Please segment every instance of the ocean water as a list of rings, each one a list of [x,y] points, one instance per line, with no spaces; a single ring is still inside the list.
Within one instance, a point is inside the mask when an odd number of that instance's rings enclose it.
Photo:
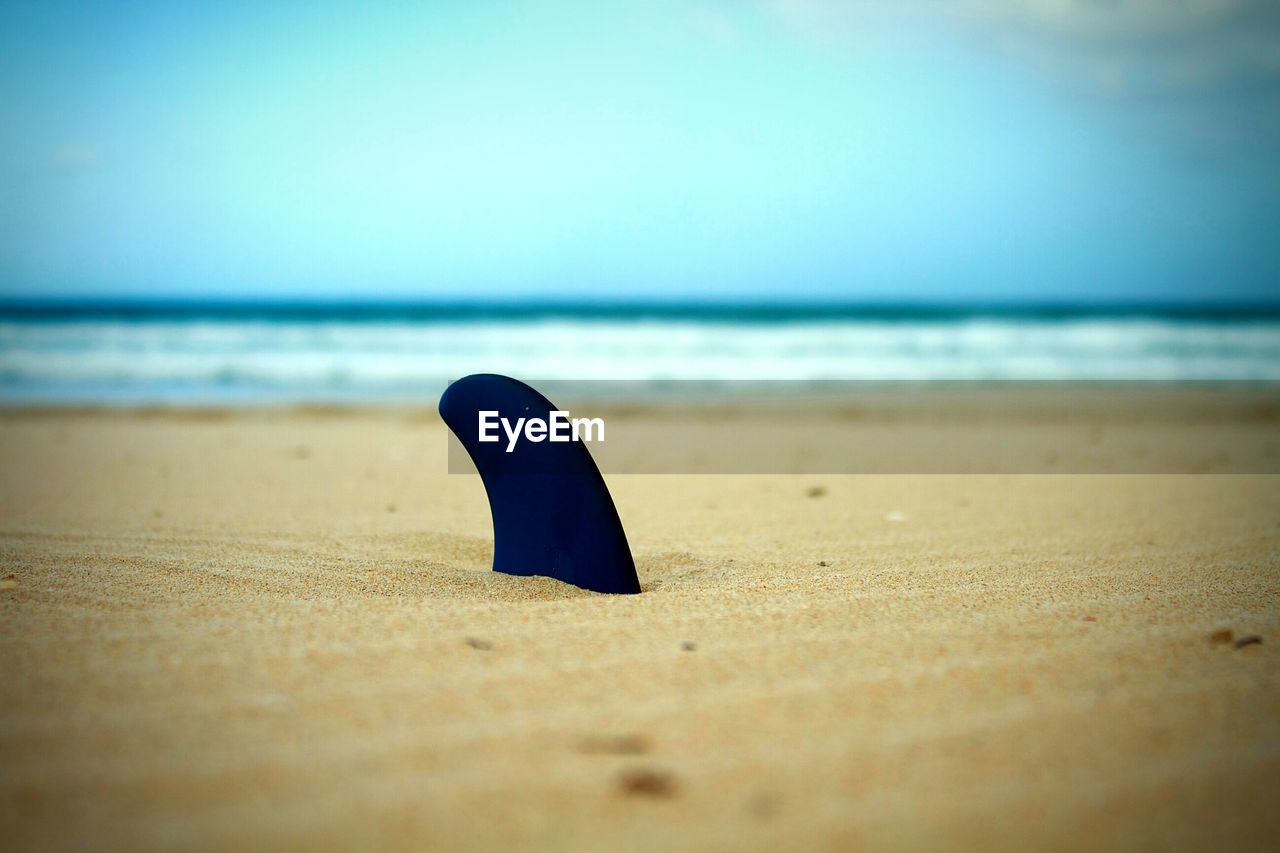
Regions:
[[[673,306],[545,306],[541,307],[168,305],[136,304],[121,306],[10,306],[0,309],[0,403],[175,404],[342,402],[432,402],[448,380],[476,372],[499,372],[532,379],[684,380],[1280,380],[1280,316],[1272,312],[1231,311],[898,309],[815,306],[783,309]]]

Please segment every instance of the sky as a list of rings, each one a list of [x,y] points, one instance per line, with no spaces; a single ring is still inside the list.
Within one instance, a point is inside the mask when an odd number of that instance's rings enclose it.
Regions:
[[[10,3],[0,5],[0,297],[73,298],[596,299],[1100,302],[1280,300],[1280,5],[1266,0],[817,0],[345,3]]]

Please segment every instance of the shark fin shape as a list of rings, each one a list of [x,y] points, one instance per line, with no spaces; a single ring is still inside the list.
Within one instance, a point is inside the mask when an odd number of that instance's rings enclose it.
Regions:
[[[539,418],[549,422],[555,407],[537,391],[520,381],[497,374],[473,374],[450,384],[439,401],[440,415],[470,456],[484,484],[490,504],[494,531],[494,570],[514,575],[551,577],[597,593],[634,594],[641,590],[623,527],[607,487],[585,443],[578,441],[530,441],[523,435],[512,444],[501,426],[489,432],[499,440],[480,442],[480,414],[484,411],[494,424],[501,418],[513,426],[519,419]]]

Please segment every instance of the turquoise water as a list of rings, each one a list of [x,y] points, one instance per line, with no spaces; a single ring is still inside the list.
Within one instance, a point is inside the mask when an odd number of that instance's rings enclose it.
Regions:
[[[986,307],[623,305],[308,305],[127,303],[114,305],[11,305],[0,308],[0,403],[168,403],[417,402],[434,399],[447,381],[474,372],[499,372],[537,379],[892,380],[1280,380],[1280,316],[1272,310],[1116,307],[1106,309]]]

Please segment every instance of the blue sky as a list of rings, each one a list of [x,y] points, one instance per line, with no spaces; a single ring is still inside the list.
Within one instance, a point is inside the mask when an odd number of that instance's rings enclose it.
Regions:
[[[1269,4],[1242,0],[1050,0],[706,2],[485,2],[410,4],[166,3],[107,4],[6,3],[0,21],[0,295],[325,298],[514,297],[945,300],[1280,299],[1280,20]]]

